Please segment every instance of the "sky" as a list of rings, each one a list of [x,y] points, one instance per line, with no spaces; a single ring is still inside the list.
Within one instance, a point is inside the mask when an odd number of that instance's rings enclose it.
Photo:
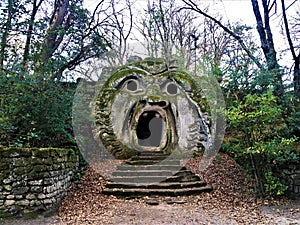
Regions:
[[[258,33],[255,29],[256,26],[255,17],[252,9],[251,0],[202,0],[203,4],[209,5],[209,14],[214,15],[217,13],[223,16],[224,21],[228,20],[232,23],[237,22],[248,25],[254,28],[253,31],[253,35],[257,40],[257,44],[260,45]],[[287,42],[281,33],[280,23],[280,17],[275,15],[271,19],[271,27],[273,32],[273,36],[276,50],[279,52],[288,46]],[[286,65],[291,66],[292,64],[291,58],[292,59],[291,55],[288,51],[287,54],[282,56],[280,63],[282,65]],[[147,5],[147,0],[136,0],[135,6],[140,9],[142,7]],[[88,8],[92,8],[98,1],[92,0],[84,0],[85,3]],[[291,7],[287,12],[288,15],[295,14],[295,7]],[[281,1],[276,1],[278,2],[277,11],[281,14],[281,6],[279,3]],[[285,0],[286,7],[295,0]],[[300,1],[298,0],[298,9],[300,9]],[[261,12],[262,10],[262,6],[260,6]],[[278,54],[279,58],[281,56]],[[180,0],[177,2],[181,2]],[[257,2],[261,2],[260,0]]]

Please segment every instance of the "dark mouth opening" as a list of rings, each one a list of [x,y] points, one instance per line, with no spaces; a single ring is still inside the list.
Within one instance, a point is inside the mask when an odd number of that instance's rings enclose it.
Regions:
[[[149,147],[157,147],[161,144],[163,131],[164,127],[164,122],[161,116],[158,112],[154,111],[146,111],[141,114],[138,120],[136,131],[137,136],[139,145]]]

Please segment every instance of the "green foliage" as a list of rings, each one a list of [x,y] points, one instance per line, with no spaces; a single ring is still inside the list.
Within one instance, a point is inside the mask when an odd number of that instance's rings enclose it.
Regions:
[[[283,195],[288,188],[288,186],[281,183],[277,177],[274,177],[274,176],[271,171],[269,171],[264,174],[265,179],[264,188],[265,186],[265,191],[268,196],[274,196]]]
[[[13,74],[7,75],[2,73],[0,77],[0,104],[1,108],[0,113],[0,145],[9,146],[27,147],[38,146],[58,146],[73,144],[71,120],[71,114],[73,95],[75,87],[69,86],[72,84],[66,84],[59,82],[41,82],[26,74]]]
[[[281,109],[277,105],[276,101],[276,97],[272,93],[272,91],[268,91],[267,93],[260,95],[255,94],[251,95],[252,94],[247,95],[244,102],[240,102],[236,101],[236,105],[229,108],[227,112],[227,118],[230,123],[230,127],[234,129],[238,129],[242,132],[245,137],[245,141],[247,146],[253,146],[256,142],[269,140],[274,137],[274,134],[284,126],[283,122],[284,122],[281,118]]]
[[[227,109],[227,119],[229,123],[230,137],[226,139],[222,149],[231,155],[250,172],[256,177],[256,185],[258,194],[265,195],[276,195],[283,194],[286,189],[285,185],[280,182],[280,177],[274,177],[273,173],[280,174],[280,166],[289,163],[296,163],[299,159],[295,151],[294,146],[297,140],[296,137],[287,138],[283,136],[286,126],[282,117],[282,108],[278,106],[276,97],[273,95],[271,90],[261,95],[255,94],[248,94],[243,101],[235,101],[235,104]]]

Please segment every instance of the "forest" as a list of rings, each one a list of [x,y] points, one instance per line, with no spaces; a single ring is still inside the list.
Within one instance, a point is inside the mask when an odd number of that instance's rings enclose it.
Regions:
[[[154,1],[110,0],[87,1],[79,0],[0,0],[0,147],[62,147],[76,145],[72,124],[72,106],[78,78],[82,78],[88,81],[96,81],[103,67],[124,65],[129,57],[138,54],[134,46],[143,47],[143,57],[176,58],[181,67],[191,72],[192,77],[204,70],[220,85],[226,105],[226,133],[220,151],[229,155],[239,163],[255,180],[256,192],[258,196],[273,196],[284,195],[288,187],[284,182],[280,168],[285,165],[299,163],[300,148],[300,1],[270,0],[251,0],[251,8],[243,9],[251,12],[256,22],[254,27],[246,23],[229,21],[222,15],[213,11],[214,5],[206,1],[188,0],[158,0]],[[280,35],[282,42],[278,43],[273,34]]]

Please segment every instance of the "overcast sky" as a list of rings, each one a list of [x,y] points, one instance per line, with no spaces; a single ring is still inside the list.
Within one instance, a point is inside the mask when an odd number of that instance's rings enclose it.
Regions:
[[[228,20],[232,23],[240,21],[242,24],[246,24],[254,28],[253,33],[257,40],[257,44],[260,45],[258,35],[255,29],[256,26],[254,14],[252,9],[251,0],[202,0],[203,4],[209,5],[209,14],[214,15],[218,14],[223,16],[224,21]],[[280,33],[280,26],[279,28],[280,17],[275,15],[271,19],[271,26],[275,42],[275,47],[278,53],[279,52],[285,48],[289,47],[286,41]],[[147,1],[149,0],[137,0],[135,4],[135,8],[141,9],[142,7],[146,9]],[[298,7],[295,5],[287,10],[287,15],[295,14],[296,9],[300,10],[300,0],[297,1]],[[94,8],[95,4],[100,0],[85,0],[85,5],[90,9]],[[290,53],[288,52],[281,64],[292,65],[290,61],[291,57]],[[281,15],[281,8],[280,1],[276,1],[278,2],[277,11]],[[285,0],[286,6],[290,6],[289,5],[296,0]],[[179,3],[183,1],[178,0]],[[262,10],[262,7],[259,8]]]

